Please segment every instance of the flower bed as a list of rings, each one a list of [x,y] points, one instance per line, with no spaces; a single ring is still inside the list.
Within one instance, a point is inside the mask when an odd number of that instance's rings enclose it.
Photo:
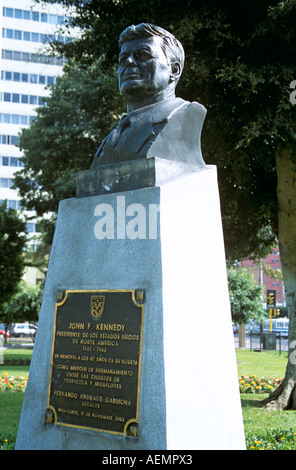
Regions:
[[[26,377],[20,377],[22,376],[14,377],[15,376],[8,377],[8,375],[5,371],[0,378],[0,392],[12,391],[19,392],[23,392],[25,389],[27,384],[28,376]]]
[[[296,433],[294,428],[289,430],[271,430],[265,434],[255,435],[246,436],[246,444],[247,450],[296,450]]]
[[[268,377],[262,377],[260,378],[255,375],[250,376],[252,377],[247,376],[243,376],[239,377],[239,387],[241,393],[270,393],[277,389],[283,380],[278,378]]]

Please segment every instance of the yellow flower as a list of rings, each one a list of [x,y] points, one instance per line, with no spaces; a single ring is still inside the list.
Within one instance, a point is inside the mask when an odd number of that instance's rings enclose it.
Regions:
[[[6,372],[5,371],[3,375],[4,377],[8,376],[8,373]]]
[[[254,441],[255,444],[262,444],[262,441]]]

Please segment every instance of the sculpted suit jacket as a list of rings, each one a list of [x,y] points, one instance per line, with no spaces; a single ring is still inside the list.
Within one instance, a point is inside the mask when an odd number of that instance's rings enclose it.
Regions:
[[[206,113],[205,107],[196,102],[191,103],[180,98],[171,98],[136,110],[122,117],[118,125],[103,141],[95,155],[91,168],[124,161],[155,157],[162,158],[199,166],[205,166],[201,153],[200,138],[203,123]]]

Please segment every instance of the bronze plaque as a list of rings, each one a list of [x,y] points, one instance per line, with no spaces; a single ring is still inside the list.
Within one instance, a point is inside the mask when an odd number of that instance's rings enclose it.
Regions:
[[[141,361],[144,306],[144,291],[124,290],[75,291],[67,290],[61,296],[55,308],[55,318],[47,412],[47,423],[91,429],[124,435],[136,436],[137,432]]]

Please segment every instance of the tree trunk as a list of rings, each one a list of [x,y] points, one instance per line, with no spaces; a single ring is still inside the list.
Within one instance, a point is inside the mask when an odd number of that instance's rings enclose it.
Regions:
[[[278,181],[277,189],[278,205],[279,242],[280,252],[286,296],[287,306],[289,318],[289,343],[288,362],[285,375],[284,380],[278,389],[270,395],[267,399],[262,401],[263,405],[268,404],[268,407],[280,410],[296,409],[296,170],[295,172],[296,165],[293,161],[289,149],[283,149],[276,155],[276,165]]]
[[[239,324],[239,348],[245,348],[245,324]]]

